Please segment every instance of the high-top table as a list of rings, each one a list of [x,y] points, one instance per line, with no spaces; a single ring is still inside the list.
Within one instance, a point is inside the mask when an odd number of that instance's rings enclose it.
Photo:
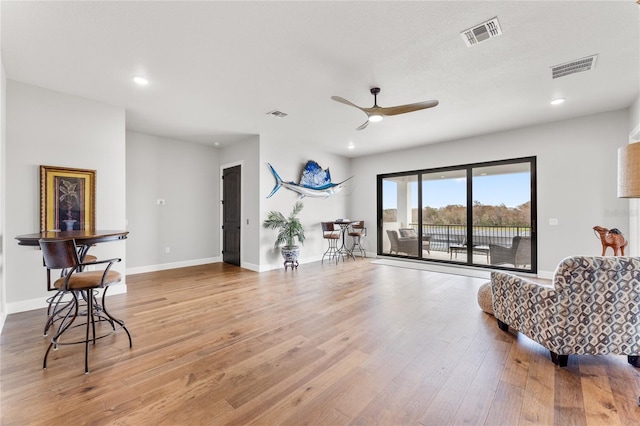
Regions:
[[[46,231],[37,233],[20,235],[16,237],[19,245],[30,246],[39,246],[39,239],[65,239],[72,238],[76,241],[76,245],[80,248],[79,255],[81,262],[85,256],[90,247],[95,244],[105,242],[126,239],[129,231],[123,230],[74,230],[72,231]]]
[[[37,233],[20,235],[16,237],[19,245],[32,246],[39,246],[39,239],[63,239],[72,238],[76,240],[76,244],[81,245],[91,245],[103,242],[126,239],[129,231],[123,230],[74,230],[72,231],[45,231]]]
[[[340,227],[341,237],[341,246],[337,251],[336,255],[340,255],[344,256],[345,255],[348,257],[352,257],[355,261],[356,259],[352,252],[347,248],[345,239],[346,231],[348,227],[354,221],[346,220],[336,220],[332,223]]]

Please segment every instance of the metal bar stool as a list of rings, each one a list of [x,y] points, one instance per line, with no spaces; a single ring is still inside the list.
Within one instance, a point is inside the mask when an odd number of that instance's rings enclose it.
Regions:
[[[52,284],[51,279],[51,275],[48,271],[47,276],[47,291],[56,291],[55,295],[48,298],[46,301],[48,305],[47,314],[47,318],[48,318],[43,331],[43,336],[47,337],[49,329],[58,321],[64,318],[64,314],[69,307],[70,309],[72,301],[64,298],[66,293],[62,290],[56,289]],[[77,249],[80,262],[89,264],[97,261],[97,257],[92,255],[87,254],[89,246],[78,246]],[[62,269],[60,273],[60,278],[68,273],[67,269]],[[80,267],[77,271],[82,272],[85,267]]]
[[[40,239],[39,244],[42,250],[44,262],[47,272],[48,282],[50,282],[52,270],[65,270],[61,277],[55,280],[53,287],[59,291],[60,299],[65,295],[71,295],[71,299],[58,309],[59,302],[56,302],[56,308],[51,312],[51,316],[58,316],[60,321],[45,354],[43,362],[43,368],[47,368],[47,359],[51,349],[57,350],[59,345],[85,344],[85,373],[89,373],[88,364],[89,341],[95,345],[97,340],[107,336],[116,330],[116,325],[124,329],[127,334],[130,348],[133,346],[131,336],[123,321],[115,318],[107,311],[105,303],[106,293],[108,286],[121,281],[121,273],[111,270],[112,265],[121,260],[117,258],[87,263],[80,262],[77,248],[73,239]],[[63,334],[71,329],[85,325],[85,334],[84,339],[70,342],[61,341]],[[110,326],[110,331],[100,336],[96,335],[96,323],[107,322]],[[107,265],[103,270],[89,271],[85,272],[81,270],[87,265]],[[96,303],[94,291],[103,288],[102,305]],[[86,317],[86,322],[82,324],[73,324],[79,316]],[[81,299],[85,302],[86,312],[79,313]],[[58,320],[50,318],[48,323],[52,324]]]
[[[327,240],[329,245],[322,258],[321,263],[323,263],[325,257],[329,257],[331,259],[335,259],[336,265],[338,262],[339,256],[343,256],[338,251],[337,243],[340,238],[341,234],[341,229],[335,229],[333,222],[321,222],[323,238]]]
[[[353,244],[350,250],[352,255],[356,249],[361,254],[364,259],[366,256],[366,251],[361,244],[361,238],[366,236],[366,230],[363,220],[351,223],[350,228],[348,235],[352,237],[353,241]]]

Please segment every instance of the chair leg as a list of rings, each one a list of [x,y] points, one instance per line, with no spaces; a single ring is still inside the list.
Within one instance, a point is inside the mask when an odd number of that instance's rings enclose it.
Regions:
[[[507,332],[509,327],[508,324],[505,323],[498,319],[497,320],[498,326],[500,330]]]
[[[88,292],[92,292],[92,289],[87,290],[87,298],[86,296],[87,303],[87,311],[85,345],[85,374],[88,374],[88,356],[90,336],[90,329],[93,328],[93,342],[95,346],[95,328],[93,306],[93,296]]]
[[[108,287],[105,287],[103,292],[102,299],[102,307],[103,311],[107,316],[110,320],[116,323],[122,327],[125,331],[128,337],[129,342],[129,346],[131,349],[132,345],[132,339],[129,331],[125,325],[124,321],[122,320],[117,319],[111,315],[108,311],[106,307],[106,302],[105,300]]]
[[[324,262],[324,258],[327,257],[330,259],[335,259],[337,265],[339,259],[338,258],[337,240],[333,239],[327,239],[329,244],[328,248],[323,255],[321,262],[322,263]]]
[[[568,362],[568,355],[559,355],[552,351],[550,351],[551,358],[552,362],[560,367],[566,367]]]
[[[331,247],[331,243],[329,240],[329,246],[325,252],[324,251],[321,261],[322,264],[324,262],[324,258],[329,255],[329,254]]]
[[[49,305],[47,310],[47,314],[48,318],[43,331],[43,336],[47,338],[50,327],[53,327],[57,319],[62,319],[62,312],[70,308],[73,303],[72,300],[66,302],[60,307],[63,302],[64,293],[63,291],[59,291],[48,300]]]
[[[352,246],[350,250],[353,256],[354,251],[356,250],[360,252],[362,257],[365,258],[366,256],[366,251],[361,245],[361,240],[359,236],[355,237],[354,237]]]
[[[78,301],[77,297],[74,292],[71,292],[73,298],[70,303],[73,303],[73,314],[74,315],[70,316],[72,309],[69,309],[65,315],[61,320],[58,330],[52,338],[50,343],[46,351],[43,361],[43,369],[46,369],[48,355],[51,349],[58,350],[58,341],[60,337],[72,324],[75,320],[78,314]],[[56,313],[54,310],[54,316]]]

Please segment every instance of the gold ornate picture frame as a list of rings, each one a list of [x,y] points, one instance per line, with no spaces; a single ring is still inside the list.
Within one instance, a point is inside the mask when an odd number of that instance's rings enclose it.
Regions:
[[[56,230],[62,231],[69,230],[76,230],[95,229],[95,202],[96,170],[91,170],[40,165],[40,228],[41,232]]]

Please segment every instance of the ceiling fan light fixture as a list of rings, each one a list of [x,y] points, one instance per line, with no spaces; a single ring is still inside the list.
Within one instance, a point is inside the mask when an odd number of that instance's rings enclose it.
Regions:
[[[434,100],[419,102],[410,104],[400,105],[389,107],[381,107],[377,105],[377,96],[380,92],[380,88],[374,87],[369,90],[374,97],[374,104],[372,107],[368,108],[361,107],[339,96],[332,96],[331,99],[337,102],[359,109],[367,115],[367,120],[363,124],[356,128],[356,130],[364,130],[370,122],[378,122],[382,120],[384,116],[393,116],[421,110],[434,107],[438,105],[438,101]]]

